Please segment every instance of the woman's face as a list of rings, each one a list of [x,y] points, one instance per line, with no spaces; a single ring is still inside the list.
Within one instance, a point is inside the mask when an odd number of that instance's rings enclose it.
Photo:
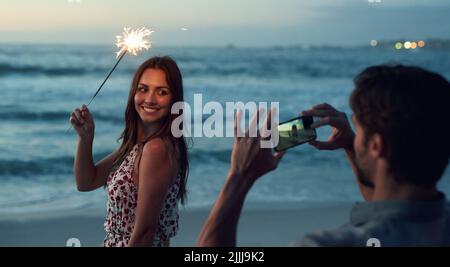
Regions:
[[[158,121],[168,116],[171,108],[172,97],[172,93],[166,81],[166,77],[165,72],[159,69],[149,68],[143,72],[138,83],[136,94],[134,95],[135,108],[141,119],[144,125],[149,125]]]

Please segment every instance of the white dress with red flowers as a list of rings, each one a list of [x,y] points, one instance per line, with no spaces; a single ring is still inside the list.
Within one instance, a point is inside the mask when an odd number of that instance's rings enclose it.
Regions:
[[[134,227],[136,206],[137,206],[138,191],[136,186],[133,181],[132,174],[135,160],[138,153],[139,145],[136,144],[117,170],[110,173],[107,182],[107,190],[108,194],[107,211],[106,219],[104,225],[106,236],[103,243],[105,247],[120,247],[127,246],[131,236]],[[180,176],[177,176],[176,180],[170,187],[166,196],[165,202],[160,214],[159,220],[152,244],[152,246],[162,246],[170,238],[176,235],[178,228],[178,221],[179,217],[178,212],[177,197],[180,186]]]

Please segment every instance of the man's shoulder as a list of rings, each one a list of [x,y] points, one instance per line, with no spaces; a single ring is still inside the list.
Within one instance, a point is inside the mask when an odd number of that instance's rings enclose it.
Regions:
[[[346,224],[334,229],[314,232],[307,234],[292,244],[294,246],[354,246],[358,247],[372,245],[379,239],[381,246],[428,245],[439,245],[450,246],[450,209],[448,206],[443,215],[430,221],[414,221],[403,219],[394,218],[382,220],[373,220],[360,225]],[[429,234],[424,235],[425,232]]]
[[[369,232],[364,229],[352,226],[351,224],[346,224],[337,228],[329,230],[325,230],[314,232],[307,234],[292,244],[294,246],[319,247],[342,246],[366,246],[369,239],[371,238]]]

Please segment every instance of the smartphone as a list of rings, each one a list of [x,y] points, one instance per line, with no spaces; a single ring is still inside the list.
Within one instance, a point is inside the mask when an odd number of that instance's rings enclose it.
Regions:
[[[304,117],[299,117],[280,123],[278,126],[279,141],[277,146],[273,149],[276,151],[283,151],[296,146],[316,139],[317,137],[316,130],[311,128],[311,124],[313,123],[313,116],[306,116]]]

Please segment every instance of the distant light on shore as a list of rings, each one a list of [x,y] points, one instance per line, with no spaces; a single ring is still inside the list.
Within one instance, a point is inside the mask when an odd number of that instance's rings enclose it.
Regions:
[[[412,50],[421,48],[425,47],[425,41],[421,40],[417,41],[399,41],[394,44],[394,48],[397,50],[405,49],[409,50],[412,49]]]
[[[376,40],[372,40],[371,39],[370,44],[372,47],[376,47],[378,43]]]
[[[411,42],[409,41],[404,42],[404,45],[403,45],[405,49],[410,49],[411,47]]]

